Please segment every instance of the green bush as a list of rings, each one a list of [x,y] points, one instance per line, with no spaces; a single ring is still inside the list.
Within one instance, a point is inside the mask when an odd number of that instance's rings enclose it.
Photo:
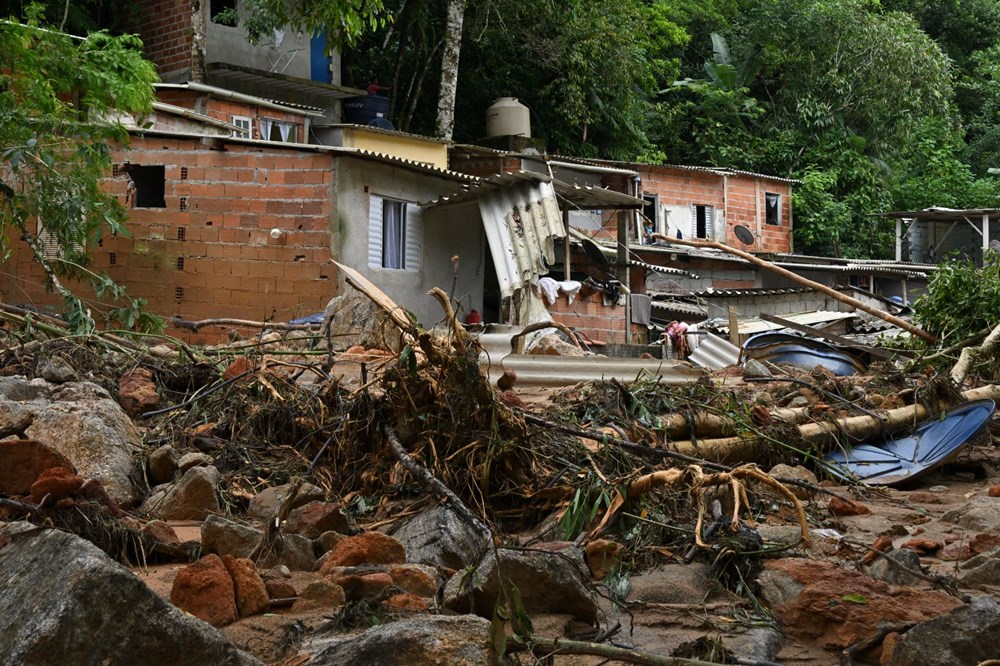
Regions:
[[[913,304],[915,322],[927,331],[937,337],[942,345],[946,346],[993,327],[1000,323],[1000,254],[987,251],[982,269],[966,259],[942,262],[929,281],[927,292]]]

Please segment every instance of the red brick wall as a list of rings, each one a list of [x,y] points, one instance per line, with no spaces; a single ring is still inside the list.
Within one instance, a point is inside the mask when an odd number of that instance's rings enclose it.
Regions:
[[[133,238],[105,236],[100,247],[94,248],[94,271],[105,272],[127,288],[131,295],[147,298],[150,312],[194,320],[216,317],[283,320],[320,311],[337,290],[337,276],[331,263],[330,228],[333,179],[332,157],[312,151],[227,144],[225,151],[211,150],[197,139],[149,138],[134,138],[130,150],[115,152],[117,164],[165,165],[165,208],[131,208],[128,225]],[[16,277],[0,286],[5,303],[59,304],[61,299],[44,291],[42,271],[22,241],[16,241],[9,269]],[[218,329],[205,329],[197,336],[176,331],[169,332],[192,341],[206,341],[225,334]],[[106,188],[124,202],[126,178],[108,178]],[[270,231],[276,228],[285,232],[277,239],[271,238]],[[89,288],[83,287],[79,293],[91,295]]]
[[[619,344],[625,342],[625,306],[604,306],[602,292],[596,292],[586,297],[577,296],[571,305],[566,294],[560,292],[555,304],[551,305],[546,304],[554,320],[581,332],[592,340]]]
[[[449,155],[449,168],[455,171],[481,177],[487,177],[501,173],[509,173],[521,170],[521,162],[520,158],[501,155],[472,155],[452,151]]]
[[[160,78],[166,81],[178,81],[187,79],[191,70],[192,52],[192,0],[138,0],[138,23],[135,27],[143,41],[145,56],[156,65]]]

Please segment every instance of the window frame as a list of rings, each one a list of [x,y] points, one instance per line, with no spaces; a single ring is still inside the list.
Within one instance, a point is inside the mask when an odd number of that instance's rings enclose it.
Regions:
[[[234,114],[231,117],[231,124],[235,125],[241,129],[239,130],[233,130],[232,136],[251,139],[253,130],[253,117]],[[241,123],[245,122],[245,128]],[[246,133],[241,133],[241,130]]]
[[[765,191],[764,196],[764,212],[765,224],[772,226],[782,226],[782,217],[783,195],[779,193]],[[776,197],[777,200],[773,216],[771,213],[771,208],[768,202],[768,197]]]

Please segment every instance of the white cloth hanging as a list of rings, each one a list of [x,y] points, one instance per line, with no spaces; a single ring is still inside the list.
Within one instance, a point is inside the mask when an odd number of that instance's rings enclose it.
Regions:
[[[558,298],[559,288],[559,283],[551,277],[541,277],[538,282],[538,286],[540,291],[548,305],[553,305]]]
[[[289,142],[289,135],[291,127],[289,123],[278,123],[278,128],[280,132],[282,142]]]
[[[568,303],[572,304],[577,294],[582,287],[582,283],[574,280],[565,280],[558,283],[560,290],[567,295]]]

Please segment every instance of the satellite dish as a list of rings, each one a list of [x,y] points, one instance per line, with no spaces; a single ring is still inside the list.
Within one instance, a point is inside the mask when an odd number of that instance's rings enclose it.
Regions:
[[[755,237],[752,231],[747,227],[743,225],[735,225],[734,232],[738,240],[745,244],[749,245],[755,243]]]

